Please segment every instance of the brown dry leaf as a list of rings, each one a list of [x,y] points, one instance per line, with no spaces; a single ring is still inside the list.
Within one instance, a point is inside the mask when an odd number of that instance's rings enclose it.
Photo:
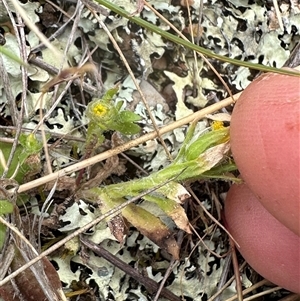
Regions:
[[[162,223],[160,219],[156,217],[149,212],[138,206],[133,204],[131,204],[122,210],[122,215],[134,226],[144,235],[146,236],[155,243],[161,248],[165,250],[173,256],[177,261],[179,258],[179,247],[176,241],[173,236],[173,233],[168,229],[166,225]]]
[[[177,203],[175,207],[174,205],[174,209],[170,212],[168,212],[169,217],[170,216],[177,226],[179,228],[190,234],[192,233],[189,223],[189,221],[187,217],[184,209],[178,204]]]
[[[41,92],[44,93],[48,92],[52,87],[63,82],[66,82],[73,79],[79,78],[83,79],[85,73],[96,73],[96,67],[92,64],[88,63],[80,67],[73,67],[67,68],[61,71],[60,73],[47,83],[41,88]]]
[[[202,160],[205,160],[209,168],[207,169],[209,169],[217,165],[220,161],[224,159],[224,154],[225,156],[228,152],[230,148],[230,146],[229,142],[225,142],[227,143],[223,143],[210,148],[203,153],[199,158]]]
[[[49,191],[54,187],[52,186],[56,185],[55,187],[56,191],[70,191],[71,193],[75,191],[76,187],[76,182],[75,184],[76,179],[68,176],[63,176],[54,181],[49,182],[45,184],[44,189],[45,191]]]
[[[124,220],[121,215],[116,215],[118,216],[114,216],[108,223],[108,227],[109,226],[111,232],[114,236],[119,242],[119,243],[123,244],[124,240],[124,236],[126,233],[127,228]]]
[[[16,300],[44,300],[59,301],[66,300],[62,291],[61,283],[58,275],[55,269],[48,259],[44,257],[44,258],[33,266],[33,271],[29,268],[18,275],[13,279],[13,286],[11,282],[10,282],[1,287],[0,294],[4,301]],[[10,267],[13,272],[18,269],[26,263],[20,251],[15,247],[15,255]],[[15,295],[19,297],[13,298],[11,297]]]
[[[156,196],[147,195],[145,198],[146,200],[151,202],[157,204],[159,208],[163,210],[165,214],[171,218],[174,221],[178,228],[190,234],[192,233],[189,223],[188,217],[187,216],[183,207],[175,201],[170,199],[161,198]]]

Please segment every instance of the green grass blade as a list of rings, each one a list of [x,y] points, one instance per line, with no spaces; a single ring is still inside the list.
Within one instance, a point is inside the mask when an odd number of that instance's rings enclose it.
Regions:
[[[1,53],[9,58],[14,61],[26,67],[29,67],[27,66],[29,65],[24,62],[17,56],[10,51],[9,51],[5,48],[2,46],[0,46],[0,53]]]

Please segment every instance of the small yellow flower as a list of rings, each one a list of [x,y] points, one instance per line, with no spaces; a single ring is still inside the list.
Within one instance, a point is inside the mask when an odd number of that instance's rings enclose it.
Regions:
[[[211,125],[212,129],[212,130],[216,131],[215,130],[223,129],[224,127],[224,125],[222,121],[213,121]]]
[[[93,107],[92,111],[94,115],[98,117],[103,117],[101,116],[106,115],[108,110],[107,107],[102,104],[97,104]]]

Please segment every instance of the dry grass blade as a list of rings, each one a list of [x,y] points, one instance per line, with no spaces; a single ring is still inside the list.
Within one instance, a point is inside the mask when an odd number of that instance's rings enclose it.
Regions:
[[[238,301],[243,301],[243,297],[241,279],[238,264],[237,256],[236,251],[235,245],[232,239],[230,237],[230,243],[232,258],[232,260],[234,271],[236,283],[237,297]]]
[[[274,9],[276,14],[279,25],[281,30],[284,31],[284,27],[281,14],[279,7],[278,2],[277,0],[273,0]]]
[[[263,280],[259,282],[258,282],[250,287],[251,288],[248,288],[242,291],[242,294],[243,296],[253,291],[254,291],[260,287],[262,287],[262,286],[270,284],[271,283],[267,280]],[[234,301],[239,297],[236,295],[232,296],[234,297],[229,298],[226,300],[224,301]]]

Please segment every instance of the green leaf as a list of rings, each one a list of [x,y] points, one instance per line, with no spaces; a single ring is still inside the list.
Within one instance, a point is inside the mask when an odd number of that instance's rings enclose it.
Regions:
[[[27,134],[21,134],[19,140],[20,144],[24,147],[29,154],[35,154],[39,152],[42,148],[43,147],[43,143],[37,139],[35,135],[33,134],[25,135]]]
[[[121,111],[119,115],[120,121],[121,123],[130,122],[136,122],[141,120],[141,117],[137,114],[133,113],[135,112],[127,111],[122,111],[122,113]]]
[[[241,181],[241,179],[235,177],[229,174],[230,173],[237,170],[237,166],[236,165],[233,161],[229,161],[229,162],[224,163],[212,168],[208,171],[204,172],[201,176],[202,179],[212,178],[228,180],[236,182],[237,181]]]
[[[111,101],[112,99],[118,91],[119,90],[116,86],[116,88],[109,89],[102,97],[102,100],[105,101]]]
[[[6,200],[0,200],[0,215],[8,214],[13,212],[13,208],[14,208],[13,204]],[[5,241],[6,233],[6,226],[1,223],[0,224],[0,250],[1,250]]]
[[[101,145],[105,138],[103,134],[106,128],[95,122],[91,121],[90,121],[88,126],[86,140],[86,147],[88,147],[90,145],[95,145],[94,141],[97,143],[95,144]]]
[[[119,112],[121,109],[124,103],[124,101],[118,101],[116,105],[115,106],[116,110]]]
[[[139,133],[141,129],[140,126],[139,126],[136,124],[128,122],[123,122],[125,123],[115,123],[112,127],[113,130],[116,130],[120,132],[125,135],[131,135]]]
[[[5,48],[6,47],[0,46],[0,53],[4,54],[6,56],[12,60],[26,67],[29,67],[29,65],[24,62],[17,56],[10,51]]]
[[[37,154],[41,151],[43,147],[43,143],[41,141],[37,140],[36,136],[33,134],[25,135],[27,134],[21,134],[19,140],[20,144],[23,146],[21,154],[19,156],[19,161],[22,166],[23,164],[27,158],[31,155]]]
[[[6,200],[0,200],[0,215],[8,214],[13,212],[13,208],[14,208],[13,204]]]
[[[28,170],[28,166],[22,166],[22,168],[19,168],[20,157],[23,149],[22,145],[18,145],[13,157],[10,167],[8,171],[7,176],[9,178],[13,175],[14,175],[16,170],[18,169],[18,171],[14,177],[17,182],[22,183],[23,180],[25,175]],[[12,148],[12,144],[1,142],[1,150],[3,154],[6,161],[8,160]],[[3,175],[4,169],[2,165],[0,163],[0,176]]]
[[[6,236],[6,226],[1,223],[0,224],[0,250],[1,250],[4,244]]]
[[[225,127],[217,130],[213,130],[202,135],[195,141],[190,145],[187,148],[185,156],[185,159],[189,161],[192,160],[196,159],[203,153],[208,149],[218,144],[224,143],[225,142],[229,140],[229,127]]]

